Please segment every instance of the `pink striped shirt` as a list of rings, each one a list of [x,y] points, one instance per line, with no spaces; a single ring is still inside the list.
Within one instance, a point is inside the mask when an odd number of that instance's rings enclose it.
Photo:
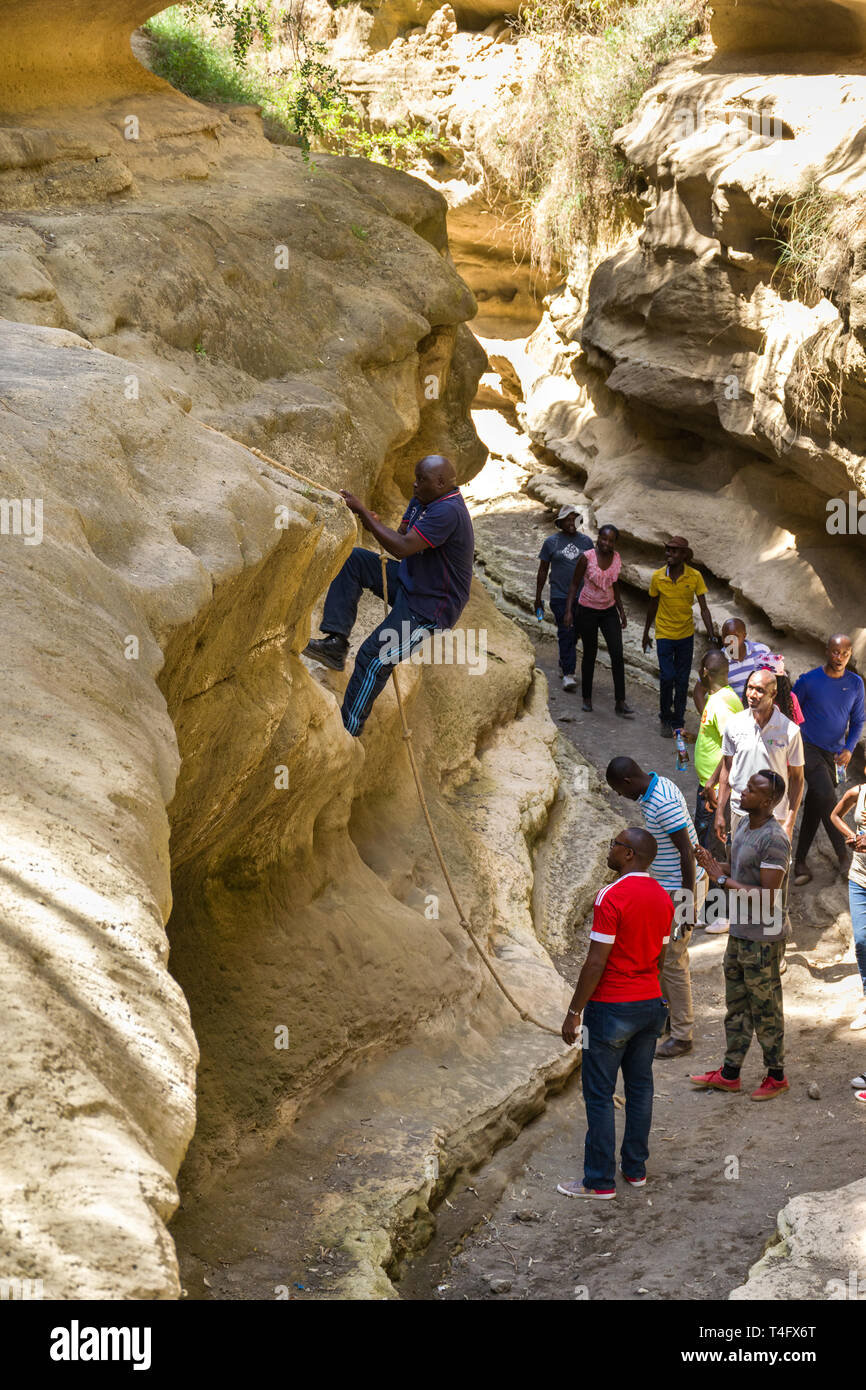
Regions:
[[[621,569],[621,559],[618,553],[614,552],[613,560],[607,569],[601,569],[598,564],[595,549],[585,552],[587,563],[583,584],[578,600],[579,605],[598,610],[607,609],[614,605],[613,587],[619,576]]]

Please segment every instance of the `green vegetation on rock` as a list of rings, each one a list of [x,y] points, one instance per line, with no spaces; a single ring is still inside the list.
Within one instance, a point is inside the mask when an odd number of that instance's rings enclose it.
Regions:
[[[400,126],[379,133],[366,130],[361,115],[346,96],[336,70],[326,61],[327,45],[311,38],[305,26],[303,0],[277,11],[245,0],[191,0],[165,10],[149,21],[144,30],[152,42],[150,62],[155,73],[192,98],[203,101],[260,105],[266,134],[275,142],[299,145],[307,155],[312,148],[361,157],[402,168],[412,164],[420,153],[439,146],[439,139],[426,129]],[[287,65],[271,71],[267,57],[278,44],[290,54]]]

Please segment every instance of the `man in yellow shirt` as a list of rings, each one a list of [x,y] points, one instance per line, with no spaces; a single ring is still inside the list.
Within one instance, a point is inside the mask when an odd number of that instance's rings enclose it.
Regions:
[[[647,613],[642,643],[645,653],[650,647],[650,629],[654,622],[660,681],[660,730],[662,737],[671,738],[674,728],[683,728],[692,665],[694,641],[693,604],[697,600],[709,641],[718,645],[706,599],[707,587],[699,572],[686,563],[693,553],[684,537],[675,536],[665,546],[666,565],[652,573],[649,591],[650,601]]]

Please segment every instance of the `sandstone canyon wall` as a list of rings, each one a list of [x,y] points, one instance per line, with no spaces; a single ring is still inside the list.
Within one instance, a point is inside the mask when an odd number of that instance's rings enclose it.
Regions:
[[[46,1297],[174,1298],[180,1287],[168,1220],[177,1203],[176,1174],[189,1142],[184,1205],[193,1209],[230,1166],[263,1152],[340,1079],[368,1102],[378,1062],[418,1123],[377,1196],[330,1194],[318,1212],[347,1250],[346,1287],[388,1295],[389,1230],[447,1173],[451,1150],[506,1121],[512,1103],[529,1113],[574,1064],[558,1040],[526,1027],[488,983],[455,920],[419,820],[390,689],[381,697],[362,744],[348,737],[338,717],[340,678],[316,679],[299,655],[324,590],[356,537],[335,487],[349,486],[393,518],[404,504],[413,461],[434,439],[470,477],[485,456],[466,414],[484,358],[465,326],[476,305],[448,256],[442,196],[407,176],[352,160],[302,155],[265,142],[255,110],[206,108],[175,93],[130,57],[129,34],[156,4],[47,5],[3,0],[0,156],[0,413],[4,492],[31,520],[39,506],[44,534],[4,527],[2,568],[7,737],[4,742],[3,1037],[7,1071],[1,1264],[4,1276],[43,1279]],[[483,680],[464,668],[408,668],[401,674],[434,811],[469,910],[509,982],[533,1010],[558,1017],[566,989],[536,938],[530,909],[534,849],[557,791],[554,734],[528,643],[477,587],[463,621],[488,633],[488,671]],[[379,1143],[398,1153],[384,1110]]]
[[[321,11],[320,22],[371,122],[418,116],[438,126],[447,155],[418,180],[371,164],[270,146],[254,109],[202,107],[167,88],[132,57],[128,36],[158,6],[0,0],[2,123],[0,130],[0,414],[4,498],[41,508],[44,536],[0,535],[6,675],[3,1030],[8,1064],[0,1273],[44,1280],[46,1297],[176,1298],[181,1287],[168,1221],[177,1204],[176,1174],[187,1150],[182,1221],[214,1225],[228,1172],[279,1153],[291,1172],[287,1203],[315,1176],[304,1235],[343,1252],[335,1293],[389,1296],[388,1261],[456,1164],[476,1159],[536,1109],[574,1063],[554,1039],[525,1028],[488,984],[453,916],[418,817],[390,689],[382,695],[361,745],[344,734],[337,710],[343,678],[312,670],[299,656],[325,589],[356,536],[335,488],[348,485],[392,519],[399,514],[418,453],[447,445],[467,480],[485,459],[467,413],[485,359],[465,322],[498,342],[498,366],[530,436],[558,460],[530,486],[551,501],[571,487],[622,530],[628,582],[643,588],[664,536],[684,530],[725,605],[806,661],[833,628],[847,625],[864,660],[861,538],[827,532],[827,501],[862,489],[862,235],[858,219],[866,71],[863,4],[716,3],[710,46],[662,72],[618,140],[642,182],[622,235],[548,281],[518,264],[501,112],[532,70],[533,53],[484,2],[454,13],[427,3]],[[532,904],[545,901],[544,939],[565,943],[587,883],[557,895],[536,871],[573,830],[572,808],[537,856],[558,791],[555,737],[529,644],[477,583],[463,624],[488,632],[488,674],[447,667],[401,672],[434,812],[467,905],[509,983],[530,1008],[555,1022],[567,991],[538,941]],[[802,303],[776,272],[786,208],[817,187],[839,197],[849,222],[828,239],[818,295]],[[350,1181],[340,1162],[362,1142],[380,1162]]]

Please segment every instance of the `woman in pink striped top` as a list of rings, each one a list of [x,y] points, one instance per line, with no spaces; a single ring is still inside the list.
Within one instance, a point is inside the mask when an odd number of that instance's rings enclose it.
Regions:
[[[582,584],[577,605],[578,612],[577,627],[583,649],[581,673],[583,710],[592,711],[592,686],[598,646],[598,635],[601,630],[610,657],[615,699],[615,713],[626,718],[633,717],[633,712],[626,702],[622,631],[627,621],[618,583],[621,567],[621,558],[615,548],[619,533],[615,526],[607,525],[600,529],[595,547],[581,555],[576,566],[567,598],[565,622],[571,622],[578,587]]]

